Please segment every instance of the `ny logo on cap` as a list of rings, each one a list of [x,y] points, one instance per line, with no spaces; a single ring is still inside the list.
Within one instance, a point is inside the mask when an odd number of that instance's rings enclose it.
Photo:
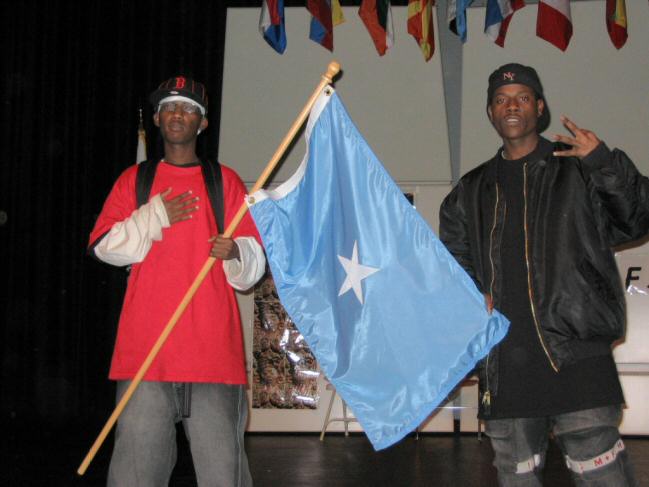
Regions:
[[[176,83],[174,88],[178,89],[182,89],[184,88],[186,83],[186,79],[183,77],[175,77]]]
[[[514,81],[515,75],[515,73],[513,72],[507,72],[503,73],[503,80],[505,80]]]

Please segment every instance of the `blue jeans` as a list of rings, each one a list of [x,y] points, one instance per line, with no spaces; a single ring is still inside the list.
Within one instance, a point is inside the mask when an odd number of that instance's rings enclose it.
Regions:
[[[143,382],[139,385],[118,420],[115,435],[115,443],[108,474],[108,487],[158,487],[167,486],[177,458],[175,422],[182,421],[189,444],[199,487],[251,487],[252,483],[244,446],[244,432],[247,419],[247,400],[244,387],[239,385],[192,383],[191,414],[189,418],[181,418],[182,398],[180,384],[164,382]],[[130,381],[118,381],[117,386],[118,401],[128,386]]]
[[[544,466],[549,433],[551,430],[564,456],[576,486],[603,487],[631,487],[636,486],[631,466],[619,433],[618,426],[622,415],[620,406],[608,406],[546,417],[502,419],[485,421],[485,432],[490,438],[495,455],[494,464],[498,472],[498,482],[501,487],[538,487],[542,485],[541,473]]]

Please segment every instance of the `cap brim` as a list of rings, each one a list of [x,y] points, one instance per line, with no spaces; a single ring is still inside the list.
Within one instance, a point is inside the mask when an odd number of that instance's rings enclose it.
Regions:
[[[199,99],[196,95],[190,92],[183,90],[157,89],[149,96],[149,100],[155,109],[163,99],[175,96],[183,97],[193,102],[203,109],[203,116],[207,111],[207,107],[204,105],[203,100]]]

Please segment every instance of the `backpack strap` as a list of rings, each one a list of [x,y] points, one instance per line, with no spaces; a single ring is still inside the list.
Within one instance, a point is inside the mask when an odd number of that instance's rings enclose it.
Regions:
[[[147,160],[140,163],[137,168],[136,183],[136,204],[138,208],[148,202],[156,171],[157,166],[159,162],[158,160]]]
[[[224,220],[224,203],[223,184],[221,166],[217,161],[201,160],[201,164],[203,176],[214,215],[217,225],[218,232],[221,234],[225,231]]]

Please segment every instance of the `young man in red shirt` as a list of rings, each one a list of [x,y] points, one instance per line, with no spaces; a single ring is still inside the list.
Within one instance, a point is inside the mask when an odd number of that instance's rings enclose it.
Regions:
[[[265,272],[265,259],[252,218],[246,215],[231,238],[220,237],[224,228],[218,228],[201,162],[196,153],[197,135],[207,127],[207,96],[203,84],[179,75],[163,83],[150,97],[155,108],[154,123],[159,129],[164,142],[164,157],[156,166],[148,202],[138,207],[135,190],[138,165],[127,168],[114,184],[90,237],[90,248],[97,258],[112,265],[131,266],[109,377],[117,382],[117,397],[121,397],[209,255],[221,260],[213,266],[119,418],[107,484],[116,487],[157,487],[167,484],[176,460],[175,422],[182,421],[189,443],[199,486],[252,486],[243,440],[247,417],[246,374],[241,324],[234,289],[244,290],[252,286]],[[221,165],[223,218],[226,227],[244,201],[246,190],[238,175],[231,168]]]

